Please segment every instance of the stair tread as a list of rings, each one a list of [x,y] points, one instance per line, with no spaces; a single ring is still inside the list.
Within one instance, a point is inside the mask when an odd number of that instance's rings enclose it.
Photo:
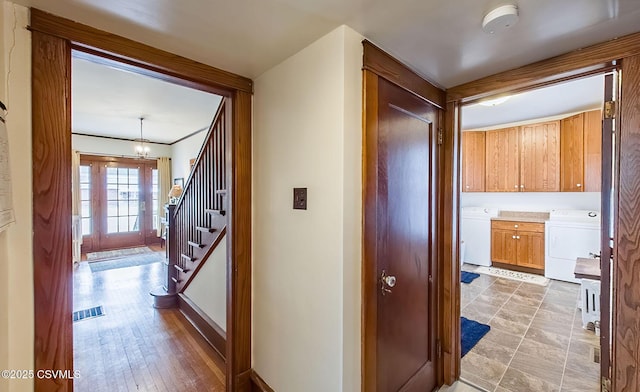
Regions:
[[[196,230],[204,232],[212,233],[216,231],[216,229],[211,227],[206,227],[198,226],[197,225]]]
[[[176,264],[175,266],[174,264],[174,268],[180,272],[183,273],[185,273],[189,271],[189,269],[180,267],[180,266]]]
[[[200,248],[204,248],[205,246],[205,244],[203,244],[196,242],[192,241],[188,241],[188,244],[191,246]]]
[[[181,257],[184,259],[186,259],[190,261],[195,261],[196,259],[195,257],[184,254],[181,254]]]
[[[205,208],[205,213],[214,214],[218,214],[223,216],[226,215],[226,211],[224,210],[206,209]]]

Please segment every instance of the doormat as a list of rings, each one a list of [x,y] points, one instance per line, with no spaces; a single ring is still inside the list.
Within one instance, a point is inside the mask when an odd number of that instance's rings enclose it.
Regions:
[[[532,274],[492,267],[480,266],[475,269],[476,272],[493,276],[529,283],[543,286],[547,286],[549,282],[549,279],[543,276]]]
[[[490,330],[490,326],[485,324],[480,323],[476,321],[461,317],[461,357],[463,357],[486,335]]]
[[[146,246],[131,248],[123,249],[119,249],[106,251],[87,253],[87,261],[93,262],[91,261],[104,260],[124,257],[127,256],[140,254],[147,253],[152,253],[153,251]]]
[[[103,316],[106,314],[104,314],[102,306],[99,306],[91,308],[73,312],[73,322],[75,322],[86,319]]]
[[[151,264],[161,262],[165,259],[165,252],[152,252],[130,256],[126,256],[115,259],[112,259],[104,261],[96,261],[88,263],[90,268],[93,273],[98,272],[115,269],[133,267]]]
[[[480,276],[479,274],[466,271],[462,271],[461,274],[461,282],[464,283],[468,284],[472,282],[472,281]]]

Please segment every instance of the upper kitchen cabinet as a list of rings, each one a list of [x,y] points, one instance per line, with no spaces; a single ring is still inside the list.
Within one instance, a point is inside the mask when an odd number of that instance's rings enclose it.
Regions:
[[[519,127],[513,127],[496,130],[487,131],[485,136],[486,142],[486,163],[485,188],[487,192],[516,192],[520,191],[519,172],[520,155],[519,140]]]
[[[576,115],[566,118],[561,121],[561,179],[561,191],[570,192],[583,192],[584,154],[584,112]]]
[[[467,131],[462,133],[462,192],[485,192],[485,131]]]
[[[560,121],[545,122],[521,126],[520,143],[520,190],[526,192],[556,192],[560,190],[560,175],[559,171],[560,161]]]
[[[601,123],[601,112],[598,110],[582,113],[566,118],[561,121],[560,143],[561,149],[560,179],[561,183],[560,190],[567,192],[595,192],[600,191],[601,173],[601,140],[602,136]]]
[[[590,111],[585,113],[584,124],[584,192],[601,192],[602,150],[602,114],[600,110]]]

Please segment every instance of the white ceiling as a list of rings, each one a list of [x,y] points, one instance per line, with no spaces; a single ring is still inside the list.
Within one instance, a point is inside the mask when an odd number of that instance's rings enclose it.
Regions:
[[[73,57],[72,62],[72,132],[76,133],[130,139],[140,138],[140,117],[144,117],[143,124],[143,137],[153,142],[164,143],[171,143],[197,131],[209,127],[221,100],[220,96],[188,88],[150,77],[124,71],[86,60]]]
[[[552,86],[511,96],[507,101],[496,106],[489,107],[478,104],[463,106],[461,113],[461,129],[466,130],[484,128],[493,126],[549,117],[602,107],[604,99],[604,76],[599,75]]]
[[[186,1],[164,0],[12,0],[17,3],[34,7],[108,31],[217,67],[254,78],[341,24],[347,24],[410,66],[433,82],[445,88],[640,30],[640,0],[514,0],[520,11],[520,22],[502,34],[488,35],[481,32],[482,17],[494,7],[505,4],[506,0],[350,0],[194,0]]]

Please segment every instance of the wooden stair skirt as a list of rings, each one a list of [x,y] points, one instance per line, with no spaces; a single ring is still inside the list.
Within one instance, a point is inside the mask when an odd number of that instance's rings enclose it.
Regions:
[[[222,357],[226,359],[226,335],[225,331],[192,301],[184,294],[180,292],[177,296],[179,309],[181,312],[187,319],[205,339]]]

